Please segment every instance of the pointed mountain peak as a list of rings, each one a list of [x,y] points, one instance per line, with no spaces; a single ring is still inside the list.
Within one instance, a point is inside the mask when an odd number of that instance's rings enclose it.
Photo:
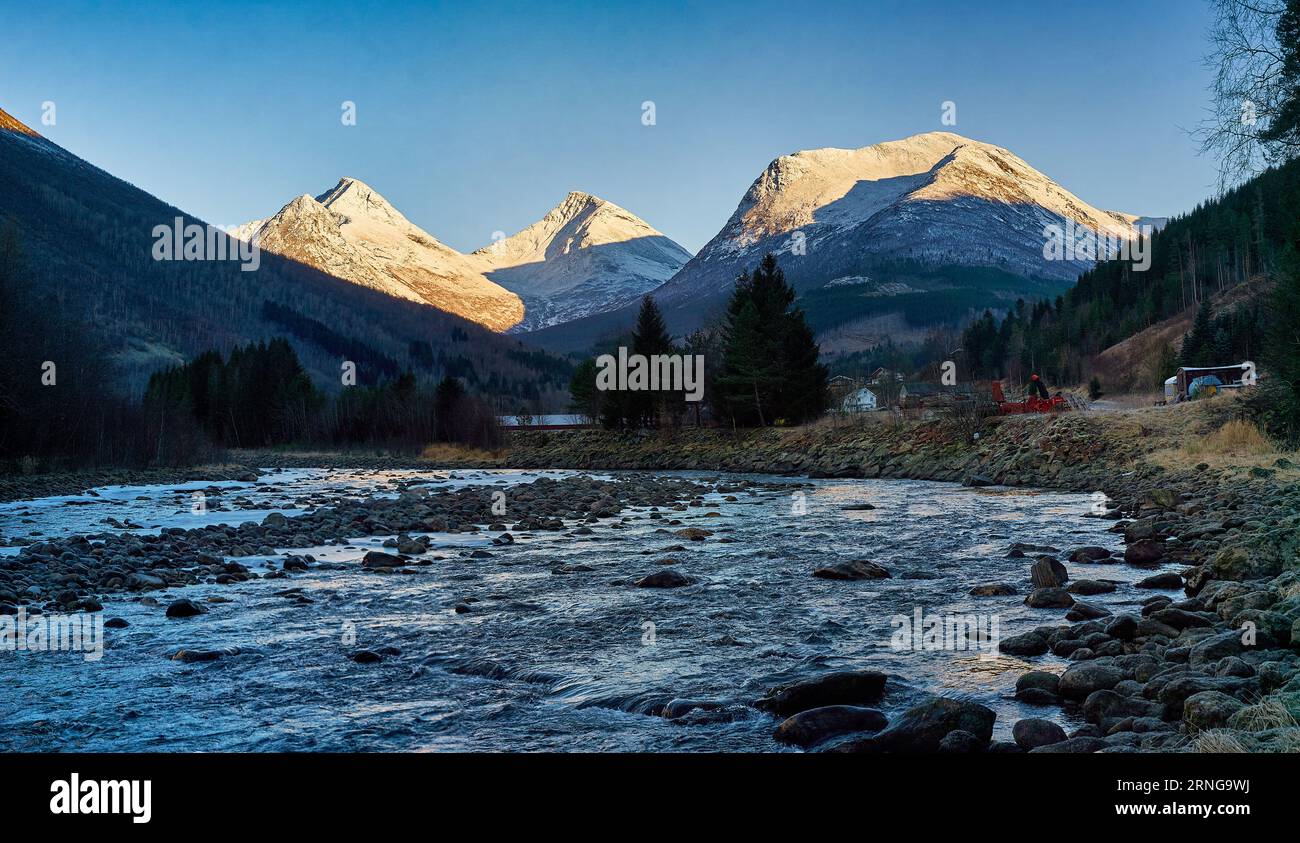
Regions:
[[[340,179],[334,188],[316,197],[316,201],[328,209],[353,221],[367,219],[388,224],[401,226],[410,225],[409,221],[387,200],[367,184],[357,179],[346,177]]]
[[[565,221],[571,220],[584,214],[596,211],[605,206],[617,207],[596,196],[582,191],[570,191],[562,201],[546,214],[545,219],[559,219]]]

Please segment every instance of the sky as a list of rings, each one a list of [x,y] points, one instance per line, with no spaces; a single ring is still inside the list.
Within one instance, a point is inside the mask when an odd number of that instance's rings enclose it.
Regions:
[[[1208,73],[1201,63],[1210,16],[1203,0],[1093,0],[1087,3],[901,0],[790,3],[456,2],[123,2],[0,0],[6,35],[0,54],[0,107],[95,165],[214,225],[231,225],[269,216],[298,194],[321,194],[346,175],[368,183],[423,229],[464,252],[531,225],[573,189],[593,193],[628,209],[694,252],[720,230],[753,180],[779,155],[824,146],[855,148],[940,129],[1006,147],[1094,206],[1155,217],[1185,212],[1213,193],[1215,169],[1188,135],[1208,106]],[[945,101],[956,105],[956,126],[941,124]],[[356,125],[343,125],[343,103],[355,103]],[[54,125],[42,125],[45,102],[54,102]],[[654,125],[644,125],[645,102],[654,103]]]

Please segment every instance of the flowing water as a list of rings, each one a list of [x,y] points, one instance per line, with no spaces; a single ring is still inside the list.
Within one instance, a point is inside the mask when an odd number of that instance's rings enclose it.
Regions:
[[[630,509],[582,534],[520,534],[513,546],[492,547],[490,533],[433,535],[433,564],[410,575],[315,569],[285,579],[167,589],[157,600],[218,598],[207,615],[174,620],[136,595],[109,595],[104,616],[125,618],[130,627],[107,630],[107,647],[97,662],[69,652],[0,652],[0,749],[88,751],[568,751],[777,751],[773,718],[746,705],[775,685],[837,669],[872,668],[891,675],[881,707],[891,716],[931,693],[974,699],[999,712],[995,735],[1005,737],[1020,716],[1052,716],[1074,726],[1058,709],[1026,707],[1012,699],[1015,679],[1032,666],[1058,670],[1066,662],[1049,656],[1028,661],[978,649],[902,649],[892,644],[904,618],[972,614],[1005,637],[1061,620],[1064,610],[1028,609],[1022,602],[1030,559],[1006,558],[1010,543],[1123,548],[1109,521],[1089,517],[1090,496],[885,480],[803,480],[775,477],[680,473],[697,482],[753,480],[747,491],[709,494],[704,506],[664,515],[714,531],[706,541],[682,541],[644,510]],[[259,482],[108,488],[86,495],[0,505],[0,533],[9,538],[103,531],[107,517],[139,531],[260,520],[271,511],[293,515],[339,494],[395,494],[402,483],[509,485],[568,472],[299,470],[275,472]],[[892,571],[890,580],[832,581],[810,576],[817,565],[865,557]],[[1116,563],[1068,564],[1071,577],[1133,582],[1152,573]],[[630,580],[660,569],[666,556],[696,583],[675,589],[630,588]],[[385,537],[365,537],[345,545],[298,549],[324,561],[353,562]],[[171,651],[239,647],[239,652],[214,661],[188,664],[165,658]],[[1086,600],[1117,611],[1151,595],[1123,587]],[[971,598],[973,584],[1012,582],[1018,596]],[[674,698],[708,703],[676,720],[654,714]],[[358,664],[349,657],[359,648],[399,648],[380,663]],[[205,513],[191,511],[192,492],[215,488]],[[477,548],[490,549],[491,558],[470,558]],[[552,574],[561,563],[579,570]],[[468,598],[468,614],[452,608]]]

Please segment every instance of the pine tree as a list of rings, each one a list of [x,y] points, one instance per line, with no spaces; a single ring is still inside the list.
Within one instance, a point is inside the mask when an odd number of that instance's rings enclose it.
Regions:
[[[633,331],[630,353],[637,355],[643,355],[649,362],[654,356],[673,354],[674,347],[661,312],[651,296],[645,295],[642,301],[636,326]],[[626,396],[628,423],[635,427],[656,427],[662,412],[671,402],[668,384],[660,384],[660,391],[640,391]]]
[[[435,436],[438,441],[452,441],[454,429],[454,421],[458,407],[465,395],[465,390],[458,379],[449,376],[443,378],[436,387],[434,402],[435,428]]]
[[[798,423],[819,415],[827,408],[827,370],[819,361],[819,348],[801,310],[793,306],[795,293],[773,255],[767,254],[752,274],[744,273],[738,279],[730,299],[722,332],[723,360],[717,380],[721,404],[735,423],[765,425],[779,421]]]
[[[571,402],[570,407],[573,412],[591,419],[599,418],[601,411],[601,394],[596,387],[597,368],[594,359],[588,357],[576,367],[571,378],[569,388]]]
[[[1214,340],[1214,331],[1210,306],[1207,301],[1199,307],[1191,331],[1185,336],[1180,355],[1181,365],[1187,367],[1204,366],[1205,362],[1199,362],[1211,351]]]

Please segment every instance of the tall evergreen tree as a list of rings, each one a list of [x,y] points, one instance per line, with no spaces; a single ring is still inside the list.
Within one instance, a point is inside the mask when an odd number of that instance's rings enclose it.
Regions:
[[[1197,312],[1191,331],[1185,336],[1180,355],[1181,365],[1187,367],[1206,366],[1207,355],[1213,351],[1214,341],[1214,329],[1210,305],[1207,301],[1201,305]]]
[[[793,306],[795,293],[773,255],[767,254],[752,274],[744,273],[738,278],[727,308],[723,330],[723,361],[717,380],[722,405],[736,424],[798,423],[819,415],[826,407],[827,370],[819,361],[819,348],[801,310]]]
[[[465,390],[458,379],[449,376],[443,378],[435,389],[434,407],[435,423],[435,434],[438,441],[451,441],[453,432],[452,425],[458,406],[465,395]]]
[[[661,312],[651,296],[645,295],[642,301],[636,326],[633,331],[630,353],[650,359],[655,356],[673,354],[674,347]],[[628,424],[635,427],[656,427],[663,411],[672,403],[669,388],[672,384],[660,384],[661,389],[657,391],[637,391],[626,396]]]

